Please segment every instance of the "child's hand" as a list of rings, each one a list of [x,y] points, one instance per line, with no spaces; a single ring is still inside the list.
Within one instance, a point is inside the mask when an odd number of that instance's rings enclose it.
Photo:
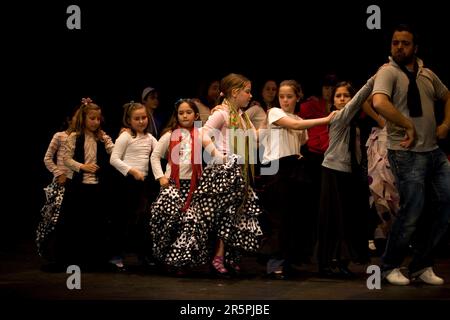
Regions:
[[[226,156],[222,154],[218,154],[218,155],[213,157],[211,161],[212,164],[225,164],[227,161],[227,156]]]
[[[131,168],[128,172],[128,174],[130,174],[136,179],[134,180],[140,181],[144,181],[145,178],[141,171],[138,170],[134,168]]]
[[[123,126],[120,130],[119,135],[119,137],[121,133],[122,134],[124,132],[129,132],[127,133],[131,134],[131,129],[124,127]]]
[[[81,165],[80,169],[85,172],[90,173],[94,173],[100,168],[97,164],[93,163],[89,163]]]
[[[161,187],[163,188],[167,188],[169,185],[169,179],[164,176],[160,178],[159,177],[159,182]]]
[[[102,142],[104,142],[104,137],[105,139],[106,134],[103,130],[99,130],[97,135],[98,139]]]
[[[56,178],[57,185],[58,184],[62,186],[65,185],[67,178],[68,177],[64,174],[62,174]]]
[[[334,111],[333,111],[327,116],[328,122],[329,124],[331,121],[334,117],[338,111],[336,110]]]

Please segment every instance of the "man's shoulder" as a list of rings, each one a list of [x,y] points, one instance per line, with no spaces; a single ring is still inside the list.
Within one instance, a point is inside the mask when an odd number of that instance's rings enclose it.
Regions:
[[[396,65],[391,62],[391,63],[386,64],[379,68],[379,69],[377,72],[377,74],[381,73],[386,72],[393,74],[400,72],[402,72],[400,68]]]
[[[437,76],[431,69],[426,67],[422,67],[420,73],[423,75],[430,77],[437,77]]]
[[[390,82],[395,81],[402,72],[397,66],[392,64],[392,62],[381,67],[377,72],[375,79],[375,87],[379,86],[382,83]]]

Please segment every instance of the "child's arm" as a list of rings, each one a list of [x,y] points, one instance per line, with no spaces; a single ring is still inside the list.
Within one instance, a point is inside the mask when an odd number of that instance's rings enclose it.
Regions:
[[[145,179],[145,177],[141,171],[133,167],[132,166],[128,172],[128,175],[132,175],[135,179],[135,180],[140,181],[144,181]]]
[[[76,161],[73,158],[75,150],[76,137],[76,133],[74,132],[69,135],[69,136],[66,141],[63,147],[64,147],[64,163],[67,167],[73,171],[78,172],[80,172],[81,168],[83,164]]]
[[[312,119],[296,119],[285,116],[274,122],[275,125],[281,126],[285,128],[296,130],[301,130],[310,128],[315,126],[322,125],[328,125],[335,114],[335,112],[331,112],[327,117]]]
[[[117,138],[111,154],[110,160],[110,164],[116,169],[123,175],[126,176],[132,167],[130,166],[122,160],[124,158],[127,147],[131,141],[131,136],[127,133],[123,133]]]
[[[102,130],[100,130],[99,133],[99,139],[104,143],[105,147],[106,150],[108,154],[111,154],[114,147],[114,143],[112,141],[111,137],[108,135]]]
[[[268,117],[268,124],[274,124],[281,127],[294,130],[302,130],[310,128],[319,125],[326,125],[330,122],[334,115],[334,113],[330,113],[327,117],[312,119],[297,119],[289,117],[286,112],[279,108],[273,108],[269,110]]]
[[[339,121],[344,124],[348,125],[354,116],[360,109],[363,104],[371,94],[373,87],[375,78],[373,75],[367,82],[355,95],[345,106],[343,109],[339,110],[337,114],[332,121]]]
[[[169,148],[171,132],[166,132],[160,139],[157,143],[151,155],[151,164],[152,170],[155,180],[159,181],[161,187],[167,187],[169,183],[170,171],[170,166],[167,170],[165,175],[161,165],[161,159],[165,157]]]
[[[64,173],[58,169],[58,168],[54,161],[54,157],[57,152],[59,148],[61,148],[60,142],[58,137],[58,133],[55,133],[47,149],[46,153],[44,157],[44,162],[47,169],[52,173],[55,178]]]
[[[214,133],[221,135],[221,128],[226,125],[225,115],[221,112],[217,111],[217,112],[212,113],[208,120],[202,129],[202,144],[206,152],[213,158],[215,163],[225,163],[226,156],[219,152],[211,138]],[[222,108],[217,110],[223,110]],[[222,139],[226,139],[223,136]]]
[[[202,138],[202,144],[204,148],[204,149],[210,156],[213,159],[213,163],[220,164],[222,164],[226,162],[226,155],[222,154],[216,147],[211,138],[209,134],[211,130],[215,130],[214,129],[205,127],[203,127]]]

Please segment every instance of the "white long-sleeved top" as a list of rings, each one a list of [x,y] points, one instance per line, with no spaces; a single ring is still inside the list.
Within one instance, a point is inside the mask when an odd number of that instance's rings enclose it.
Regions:
[[[156,180],[164,176],[167,178],[170,178],[171,172],[171,168],[170,163],[167,163],[166,170],[164,174],[161,164],[161,160],[162,158],[166,159],[167,153],[169,148],[171,136],[172,132],[166,132],[159,140],[156,146],[154,151],[151,156],[151,163],[153,174]],[[189,131],[185,130],[181,131],[182,138],[180,142],[179,155],[180,179],[191,179],[192,173],[191,156],[192,148],[191,137]],[[201,142],[200,137],[197,143],[200,149],[201,147]],[[201,129],[199,129],[199,137],[201,136]]]
[[[142,135],[138,134],[135,138],[129,133],[125,131],[117,138],[111,155],[110,162],[117,170],[125,176],[132,167],[140,171],[146,178],[148,174],[149,159],[152,152],[155,148],[158,141],[149,133]]]

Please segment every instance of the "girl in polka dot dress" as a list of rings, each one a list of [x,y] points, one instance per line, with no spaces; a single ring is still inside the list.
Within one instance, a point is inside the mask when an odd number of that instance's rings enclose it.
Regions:
[[[164,131],[153,152],[151,158],[152,169],[155,179],[159,181],[161,188],[159,196],[152,205],[151,212],[151,226],[153,242],[153,253],[157,260],[165,265],[174,266],[179,268],[201,264],[206,259],[207,253],[205,246],[207,241],[204,227],[202,227],[202,217],[201,212],[190,207],[191,201],[202,172],[202,165],[201,153],[202,147],[198,129],[194,126],[194,122],[199,119],[199,109],[192,99],[180,99],[175,104],[175,110],[169,125]],[[161,158],[169,160],[164,174],[161,165]]]
[[[192,199],[202,211],[207,230],[216,241],[211,266],[214,273],[218,275],[227,275],[231,272],[240,272],[238,262],[242,252],[253,252],[257,250],[262,232],[257,217],[261,212],[256,196],[250,185],[252,181],[253,171],[252,164],[256,163],[256,132],[247,115],[241,111],[248,105],[251,98],[251,82],[244,76],[237,74],[229,74],[221,80],[220,88],[223,99],[222,104],[214,108],[208,120],[203,127],[203,145],[207,154],[212,156],[212,164],[205,168],[197,190]]]

